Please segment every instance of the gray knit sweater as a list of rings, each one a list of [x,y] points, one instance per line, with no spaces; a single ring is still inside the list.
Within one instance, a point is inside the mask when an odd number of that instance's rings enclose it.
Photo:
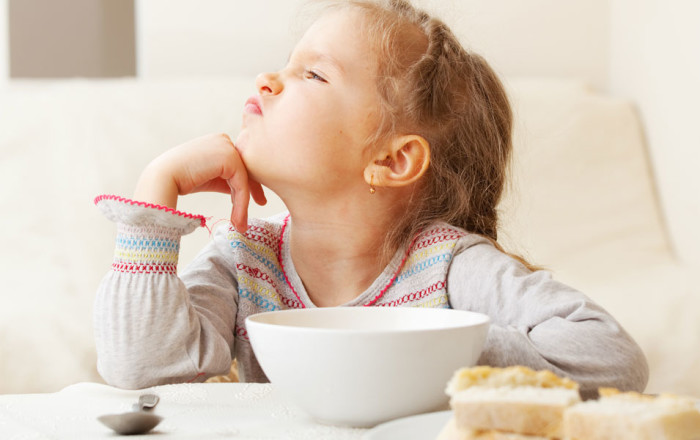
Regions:
[[[287,214],[264,220],[253,219],[245,236],[228,227],[220,227],[198,257],[178,276],[177,266],[180,238],[206,222],[203,217],[112,196],[100,196],[95,202],[108,218],[117,223],[118,232],[114,263],[98,288],[94,317],[99,372],[110,385],[127,388],[141,388],[158,384],[204,380],[211,376],[227,373],[234,358],[238,361],[240,379],[249,382],[268,381],[254,356],[245,328],[245,317],[265,311],[314,306],[307,295],[290,256],[289,239],[292,222]],[[383,272],[366,291],[344,306],[381,306],[448,307],[485,313],[491,318],[491,327],[479,363],[495,366],[524,365],[536,369],[547,369],[580,382],[583,397],[593,396],[599,386],[611,386],[626,390],[644,391],[648,377],[648,367],[641,349],[609,314],[583,294],[555,280],[545,271],[531,271],[483,238],[446,224],[437,224],[417,237],[408,250],[399,250]]]

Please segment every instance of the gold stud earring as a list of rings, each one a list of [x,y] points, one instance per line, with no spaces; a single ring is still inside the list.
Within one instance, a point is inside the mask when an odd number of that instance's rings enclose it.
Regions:
[[[376,191],[375,187],[373,185],[373,175],[372,173],[370,180],[370,194],[374,194]]]

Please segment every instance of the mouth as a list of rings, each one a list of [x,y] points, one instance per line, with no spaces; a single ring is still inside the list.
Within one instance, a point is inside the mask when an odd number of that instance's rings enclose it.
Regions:
[[[259,96],[254,95],[249,98],[246,102],[244,106],[244,112],[259,115],[263,115],[262,109],[262,105],[261,100]]]

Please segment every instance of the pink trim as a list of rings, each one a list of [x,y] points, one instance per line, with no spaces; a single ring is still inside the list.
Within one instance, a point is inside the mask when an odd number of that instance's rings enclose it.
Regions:
[[[391,279],[375,297],[364,305],[366,307],[373,306],[389,289],[395,281],[402,270],[416,241],[421,234],[417,234],[408,247],[404,256],[397,269],[394,273]],[[306,307],[296,291],[290,283],[286,273],[282,259],[282,252],[284,232],[285,232],[290,216],[291,215],[287,215],[284,220],[281,231],[279,241],[278,252],[280,267],[289,288],[290,288],[301,305],[301,309]]]
[[[115,262],[111,265],[113,270],[119,272],[139,274],[146,274],[150,273],[161,274],[177,274],[177,265],[175,264],[142,263],[129,263]]]
[[[206,373],[202,372],[201,372],[186,382],[187,383],[192,383],[196,381],[196,380],[202,376],[206,375]]]
[[[301,303],[292,299],[288,298],[284,296],[278,295],[278,297],[282,303],[291,309],[304,308],[305,306]]]
[[[236,335],[237,336],[245,340],[249,340],[249,337],[246,328],[242,327],[236,325],[234,331]]]
[[[296,291],[290,283],[285,270],[282,255],[283,239],[284,235],[290,216],[291,215],[287,215],[284,220],[280,234],[278,249],[278,256],[281,270],[283,274],[285,280],[288,286],[292,291],[299,302],[302,308],[307,308],[303,302]]]
[[[183,217],[193,219],[199,219],[202,227],[206,226],[206,218],[201,215],[195,215],[179,211],[172,208],[160,205],[137,201],[114,195],[99,195],[94,200],[95,205],[104,200],[112,200],[127,204],[140,206],[160,210]]]
[[[446,285],[446,281],[439,281],[425,288],[418,291],[407,294],[395,300],[385,303],[378,305],[385,307],[396,307],[406,303],[416,301],[424,298],[432,294],[437,291],[444,289]]]
[[[409,255],[416,241],[420,234],[417,234],[407,248],[406,252],[403,258],[388,284],[381,290],[377,296],[376,296],[370,301],[363,306],[371,306],[375,304],[389,289],[395,281],[402,270]]]
[[[415,244],[415,250],[419,250],[432,245],[442,242],[452,240],[456,240],[462,238],[467,234],[454,232],[450,234],[446,234],[436,235],[425,239]]]

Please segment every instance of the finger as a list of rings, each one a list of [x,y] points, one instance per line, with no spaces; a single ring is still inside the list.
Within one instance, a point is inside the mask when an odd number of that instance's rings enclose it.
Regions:
[[[250,192],[254,200],[257,204],[261,206],[266,205],[267,201],[262,185],[253,179],[249,179],[249,184]]]
[[[217,178],[201,185],[191,190],[192,193],[199,192],[215,192],[227,194],[231,194],[231,188],[228,183],[225,179]]]
[[[227,181],[231,190],[231,198],[233,206],[231,217],[231,221],[236,230],[241,233],[245,233],[247,229],[248,207],[250,199],[250,192],[247,175],[245,172],[237,172]]]

